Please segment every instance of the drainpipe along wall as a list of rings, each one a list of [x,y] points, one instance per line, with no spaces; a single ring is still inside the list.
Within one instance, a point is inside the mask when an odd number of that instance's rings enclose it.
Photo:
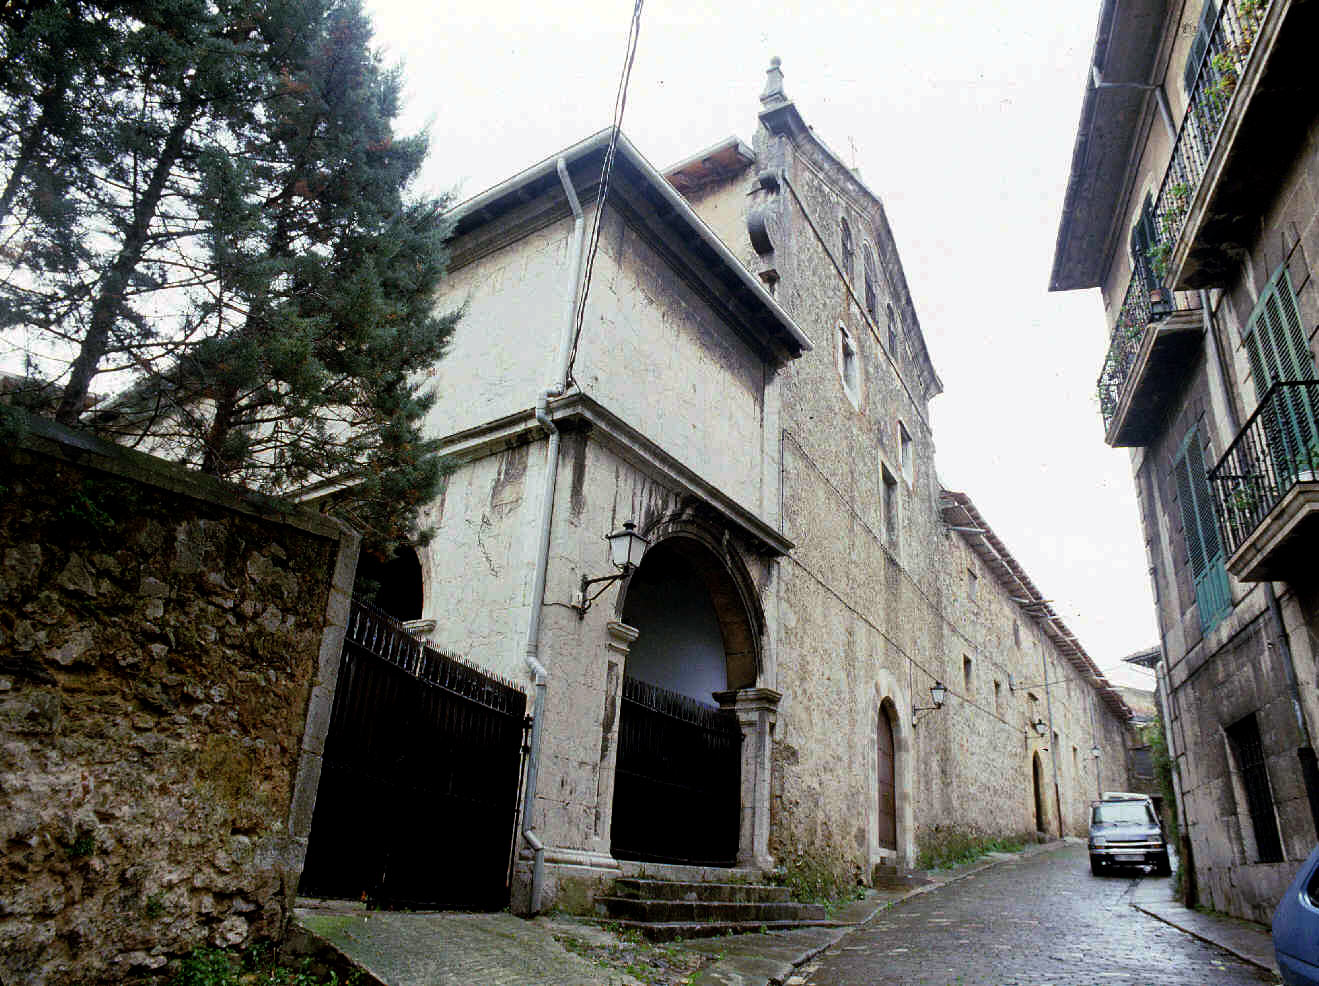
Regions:
[[[548,562],[556,482],[560,451],[560,433],[548,414],[548,401],[567,390],[568,362],[572,346],[580,288],[580,281],[585,231],[584,216],[568,172],[565,159],[560,157],[557,162],[557,171],[574,218],[571,245],[570,275],[566,292],[568,303],[552,383],[536,396],[535,417],[548,435],[544,481],[537,537],[537,550],[524,652],[525,663],[535,682],[531,747],[528,758],[522,818],[522,835],[534,854],[533,872],[529,908],[532,915],[540,911],[543,885],[545,846],[534,830],[534,814],[547,685],[549,672],[539,658],[539,637]]]

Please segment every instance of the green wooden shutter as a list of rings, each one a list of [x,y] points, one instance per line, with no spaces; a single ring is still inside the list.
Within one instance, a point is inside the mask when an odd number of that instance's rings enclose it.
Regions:
[[[1202,628],[1207,633],[1231,610],[1232,602],[1216,515],[1210,493],[1197,429],[1191,429],[1174,463],[1174,472],[1177,485],[1185,538]]]
[[[1190,93],[1194,85],[1199,68],[1208,48],[1218,13],[1214,0],[1206,0],[1201,12],[1196,31],[1184,69],[1184,81],[1186,93]]]
[[[1278,381],[1301,381],[1315,379],[1315,365],[1306,340],[1288,270],[1283,264],[1268,283],[1247,323],[1245,343],[1258,398],[1262,401],[1269,388]],[[1319,441],[1319,416],[1310,399],[1309,388],[1284,388],[1265,412],[1263,423],[1271,456],[1280,479],[1287,482],[1295,468],[1295,460]]]

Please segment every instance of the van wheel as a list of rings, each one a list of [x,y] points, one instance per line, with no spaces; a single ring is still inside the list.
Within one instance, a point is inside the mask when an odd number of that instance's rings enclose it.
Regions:
[[[1157,859],[1154,868],[1154,874],[1158,876],[1171,876],[1170,858],[1166,849]]]
[[[1090,858],[1090,868],[1092,875],[1097,876],[1101,875],[1103,873],[1105,866],[1104,862],[1097,856],[1091,855]]]

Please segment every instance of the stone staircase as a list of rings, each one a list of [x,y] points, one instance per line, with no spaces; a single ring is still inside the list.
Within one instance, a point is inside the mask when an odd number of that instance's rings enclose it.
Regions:
[[[630,876],[615,881],[612,894],[595,898],[596,911],[601,918],[624,929],[636,930],[651,941],[671,941],[678,938],[692,938],[833,925],[822,906],[792,901],[787,887],[747,883],[686,882]]]

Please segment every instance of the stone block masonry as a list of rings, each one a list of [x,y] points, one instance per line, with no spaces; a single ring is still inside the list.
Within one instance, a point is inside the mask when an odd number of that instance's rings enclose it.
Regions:
[[[342,639],[342,621],[357,551],[357,536],[322,516],[282,507],[141,456],[42,424],[0,459],[0,982],[41,985],[132,981],[199,945],[242,946],[277,937],[289,916],[301,864],[333,676]]]

